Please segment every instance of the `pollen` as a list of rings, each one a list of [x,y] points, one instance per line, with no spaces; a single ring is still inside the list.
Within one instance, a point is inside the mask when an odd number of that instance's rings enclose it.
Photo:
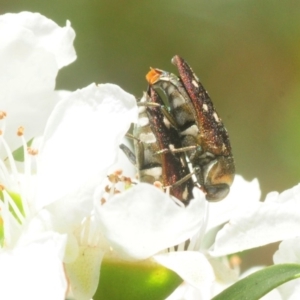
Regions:
[[[160,71],[156,69],[150,68],[150,70],[146,75],[146,79],[148,83],[153,84],[156,82],[161,74],[161,72]]]
[[[114,184],[119,182],[120,180],[119,181],[119,176],[118,175],[114,173],[115,174],[112,174],[108,175],[108,178],[111,183],[115,183]]]
[[[35,148],[28,147],[27,150],[28,154],[32,155],[33,156],[37,155],[38,153],[38,149],[33,149]]]
[[[233,255],[232,257],[231,255],[230,261],[229,261],[232,268],[235,268],[240,267],[240,266],[242,262],[241,258],[237,255]]]
[[[0,120],[4,119],[7,115],[5,111],[0,111]]]
[[[120,168],[118,171],[117,169],[114,173],[115,175],[120,176],[121,176],[123,172]]]
[[[5,189],[4,185],[0,184],[0,191],[6,190]]]
[[[24,127],[20,126],[17,131],[17,135],[19,136],[23,136],[24,132]]]
[[[162,190],[163,190],[163,184],[159,181],[155,181],[153,184],[154,186]]]

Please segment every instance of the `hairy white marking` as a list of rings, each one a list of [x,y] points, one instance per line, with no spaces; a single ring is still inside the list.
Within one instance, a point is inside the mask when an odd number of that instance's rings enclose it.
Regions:
[[[195,125],[193,125],[191,126],[184,131],[181,132],[181,135],[190,135],[196,137],[199,132],[198,127]]]
[[[151,176],[157,180],[159,179],[162,174],[162,167],[153,167],[153,168],[145,170],[142,171],[143,175],[146,175]]]
[[[156,142],[156,138],[154,134],[151,132],[147,133],[141,133],[139,136],[139,138],[142,142],[147,143],[147,144]]]
[[[208,112],[206,111],[208,111],[208,107],[207,104],[203,104],[203,107],[204,111]]]
[[[146,117],[140,117],[138,120],[138,126],[143,127],[148,125],[149,123],[149,119]]]
[[[183,98],[179,96],[178,97],[174,97],[172,100],[174,108],[176,108],[181,106],[186,103],[185,102],[184,98]]]

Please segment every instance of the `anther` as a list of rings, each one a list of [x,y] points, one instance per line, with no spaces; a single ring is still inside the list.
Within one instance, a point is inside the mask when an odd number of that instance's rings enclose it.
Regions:
[[[17,131],[17,135],[19,136],[23,136],[24,132],[24,127],[20,126]]]
[[[5,111],[0,111],[0,120],[4,119],[7,115]]]
[[[155,181],[153,184],[154,186],[162,190],[163,188],[163,184],[159,181]]]
[[[108,180],[112,183],[118,183],[120,181],[118,176],[115,174],[112,174],[108,175]]]
[[[114,173],[115,175],[120,176],[121,176],[123,172],[120,168],[118,171],[117,169]]]
[[[241,258],[237,255],[233,255],[233,257],[232,255],[229,261],[232,268],[235,268],[240,267],[240,266],[242,262]]]
[[[38,154],[38,149],[33,149],[35,148],[28,147],[27,150],[28,154],[29,154],[34,156]]]

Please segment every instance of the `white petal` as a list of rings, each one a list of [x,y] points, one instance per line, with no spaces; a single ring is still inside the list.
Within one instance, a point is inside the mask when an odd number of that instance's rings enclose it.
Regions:
[[[203,295],[202,291],[184,282],[171,294],[171,295],[166,298],[166,300],[206,300],[211,299],[211,297],[207,297],[207,295]]]
[[[73,42],[75,37],[75,33],[71,26],[69,21],[67,21],[66,27],[60,27],[54,22],[38,13],[22,12],[18,14],[6,14],[0,17],[0,21],[5,22],[11,26],[22,28],[35,37],[37,41],[37,47],[45,49],[53,55],[59,68],[68,65],[76,59],[75,49],[74,51]]]
[[[236,175],[232,186],[229,194],[225,199],[219,202],[209,202],[209,216],[207,230],[208,231],[213,228],[226,222],[230,219],[236,209],[247,206],[251,203],[258,202],[261,194],[258,181],[259,180],[255,179],[250,182],[244,180],[242,176]]]
[[[203,294],[207,295],[207,299],[211,296],[212,284],[215,278],[213,270],[211,266],[206,257],[202,253],[193,251],[180,251],[178,252],[173,252],[156,255],[153,258],[159,263],[172,270],[178,274],[181,278],[189,284],[201,290]]]
[[[126,192],[116,196],[103,205],[98,207],[97,211],[102,229],[106,237],[114,249],[122,256],[128,258],[144,259],[168,247],[180,244],[196,234],[201,228],[204,216],[206,202],[204,198],[199,197],[195,199],[186,207],[180,207],[173,202],[167,195],[150,185],[141,183]]]
[[[17,128],[22,125],[25,129],[25,135],[29,141],[31,138],[42,134],[47,119],[54,106],[59,99],[59,95],[54,91],[56,78],[60,64],[66,65],[75,59],[74,50],[72,44],[74,36],[74,32],[69,26],[66,28],[60,28],[52,21],[36,13],[23,12],[19,14],[8,14],[0,16],[0,68],[2,71],[0,75],[0,111],[5,111],[7,114],[5,130],[5,137],[9,144],[12,150],[14,150],[21,145],[20,139],[16,135]],[[6,157],[6,154],[0,144],[0,157]],[[64,39],[63,36],[69,36]],[[68,50],[62,50],[68,47]]]
[[[300,227],[299,217],[300,217],[299,185],[283,193],[275,198],[273,192],[271,195],[272,200],[267,195],[268,201],[264,203],[257,203],[247,207],[239,209],[232,218],[217,235],[214,249],[211,253],[212,255],[219,256],[237,252],[282,240],[292,238],[299,235]],[[289,195],[290,199],[286,199],[286,195]],[[280,200],[283,198],[283,202]]]
[[[99,181],[106,176],[107,169],[115,162],[119,143],[129,127],[131,122],[135,121],[137,114],[136,102],[134,97],[115,85],[109,84],[97,85],[93,84],[85,88],[72,93],[69,97],[58,104],[49,119],[44,136],[44,145],[41,150],[38,173],[39,177],[38,206],[42,206],[50,203],[69,193],[74,192],[78,188],[94,178],[97,177]]]
[[[78,258],[74,262],[69,264],[65,264],[67,274],[70,281],[71,287],[72,292],[76,300],[88,300],[92,298],[96,291],[98,285],[100,273],[100,267],[104,253],[95,247],[81,247],[80,249]]]
[[[48,300],[59,299],[63,300],[67,289],[67,282],[65,276],[62,262],[60,258],[61,249],[64,247],[65,237],[54,234],[46,240],[37,241],[26,246],[17,248],[13,252],[3,251],[0,254],[0,263],[1,299],[25,299],[38,300],[43,299]]]

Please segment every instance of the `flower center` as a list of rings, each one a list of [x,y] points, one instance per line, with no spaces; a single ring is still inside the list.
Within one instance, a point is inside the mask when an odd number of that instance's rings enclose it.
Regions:
[[[2,247],[9,244],[11,239],[13,227],[16,226],[15,221],[20,225],[24,223],[25,217],[29,215],[29,210],[28,203],[32,181],[31,177],[32,173],[31,167],[32,163],[32,158],[37,154],[37,150],[28,147],[24,135],[24,127],[19,127],[16,134],[21,140],[21,147],[13,152],[11,149],[9,143],[4,137],[4,135],[6,124],[5,120],[7,115],[4,111],[0,111],[1,128],[0,129],[0,145],[4,151],[4,155],[2,154],[5,158],[0,158],[0,247]],[[16,160],[16,156],[23,158],[18,160],[23,162],[18,165]],[[22,171],[19,171],[20,167],[22,167]]]

